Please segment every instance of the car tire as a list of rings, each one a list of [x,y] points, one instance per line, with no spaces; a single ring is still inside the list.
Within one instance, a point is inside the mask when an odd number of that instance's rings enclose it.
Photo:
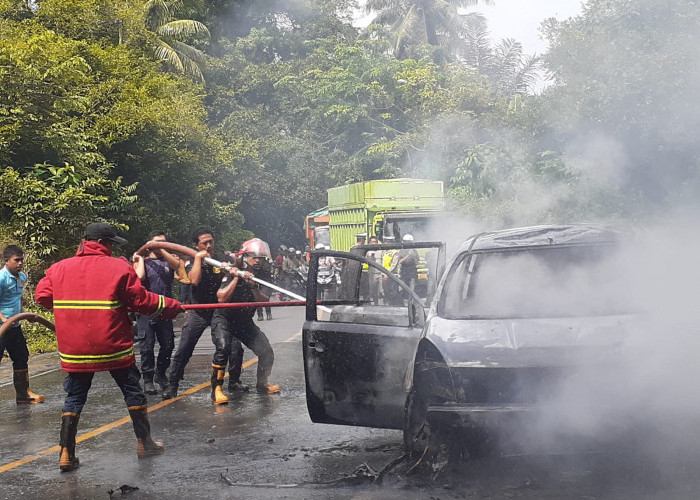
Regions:
[[[410,390],[406,403],[403,435],[405,452],[411,455],[422,455],[430,444],[431,434],[431,430],[427,421],[427,415],[428,403],[427,398],[423,395],[415,387]]]

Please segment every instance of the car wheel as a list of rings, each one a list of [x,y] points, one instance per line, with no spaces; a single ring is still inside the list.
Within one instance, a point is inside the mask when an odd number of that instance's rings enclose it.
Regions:
[[[430,444],[431,432],[430,427],[427,421],[427,415],[428,403],[427,398],[423,395],[414,387],[411,390],[407,398],[405,413],[405,419],[403,433],[405,451],[412,455],[417,454],[422,455]]]

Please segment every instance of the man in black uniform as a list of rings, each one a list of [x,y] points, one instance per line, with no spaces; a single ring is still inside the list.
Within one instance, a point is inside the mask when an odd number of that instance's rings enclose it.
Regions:
[[[274,353],[266,336],[253,321],[255,307],[217,309],[212,319],[212,338],[216,348],[212,365],[222,367],[222,374],[220,378],[212,378],[212,401],[217,405],[223,382],[223,368],[229,360],[234,362],[229,368],[230,377],[234,380],[240,375],[242,363],[242,350],[237,341],[241,342],[254,352],[258,358],[256,391],[263,394],[274,394],[280,392],[280,386],[267,382],[274,362]],[[230,273],[230,277],[223,281],[217,296],[219,303],[265,302],[269,300],[262,292],[257,284],[250,279],[255,275],[255,271],[260,270],[262,261],[270,256],[268,245],[257,237],[243,243],[234,267]],[[238,277],[238,270],[242,271],[243,277]],[[236,356],[236,348],[240,352]]]
[[[192,285],[192,304],[208,304],[217,302],[217,292],[225,275],[224,271],[215,267],[203,264],[206,257],[212,258],[214,250],[214,241],[211,230],[204,228],[198,228],[194,234],[193,240],[194,246],[197,251],[191,265],[187,270],[188,277]],[[204,331],[211,323],[214,309],[194,309],[189,311],[186,322],[183,328],[177,351],[172,360],[169,384],[163,395],[163,399],[170,399],[176,397],[179,387],[179,381],[184,377],[184,369],[190,358],[199,339]],[[219,376],[218,372],[214,370],[213,376]],[[220,377],[223,381],[223,371]]]

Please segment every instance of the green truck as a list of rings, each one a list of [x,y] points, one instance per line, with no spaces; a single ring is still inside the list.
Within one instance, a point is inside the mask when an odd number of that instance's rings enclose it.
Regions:
[[[416,241],[427,240],[427,232],[430,222],[444,213],[444,195],[442,182],[422,179],[400,178],[395,179],[367,181],[335,187],[328,190],[328,202],[330,245],[333,250],[347,251],[353,246],[372,236],[377,236],[382,243],[400,242],[404,235],[411,234]]]

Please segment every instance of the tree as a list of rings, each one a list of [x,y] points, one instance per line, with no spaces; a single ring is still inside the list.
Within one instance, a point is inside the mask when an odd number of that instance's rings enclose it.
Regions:
[[[695,132],[700,114],[700,103],[696,97],[698,81],[693,61],[700,60],[700,47],[694,41],[700,14],[696,4],[680,0],[672,0],[661,5],[652,0],[642,0],[632,3],[622,0],[590,0],[584,6],[582,15],[564,22],[548,21],[542,29],[552,46],[545,59],[553,84],[546,92],[542,113],[548,126],[547,134],[558,142],[567,145],[580,167],[622,189],[630,202],[651,210],[663,207],[664,212],[681,195],[686,199],[697,197],[688,193],[698,187],[700,156]]]
[[[112,181],[107,178],[107,172],[99,171],[90,176],[81,175],[70,164],[59,168],[44,163],[22,173],[10,167],[0,170],[0,182],[4,188],[0,193],[0,204],[3,208],[0,216],[5,232],[9,234],[34,256],[46,257],[52,254],[64,255],[74,251],[76,241],[80,240],[81,232],[88,223],[101,219],[116,220],[120,214],[130,209],[136,201],[135,185],[123,186],[120,178]]]
[[[43,0],[37,13],[14,21],[15,7],[0,11],[0,130],[0,170],[14,190],[4,202],[18,210],[2,212],[0,224],[22,241],[48,259],[61,254],[60,234],[74,239],[87,218],[107,219],[129,228],[131,245],[138,246],[153,227],[162,228],[175,238],[189,238],[189,228],[198,223],[212,224],[223,236],[239,233],[242,220],[235,207],[239,200],[236,191],[224,192],[218,187],[219,173],[230,160],[221,139],[208,127],[200,87],[186,78],[160,71],[158,63],[148,59],[147,33],[139,0],[131,3],[131,10],[112,8],[105,1],[105,11],[112,16],[100,20],[105,30],[95,35],[75,14],[81,5],[87,8],[93,0]],[[123,20],[125,38],[119,43],[118,20]],[[33,195],[41,202],[27,202]],[[96,21],[88,15],[87,24]]]
[[[144,6],[146,24],[150,30],[157,34],[154,51],[156,56],[172,69],[178,72],[192,76],[196,81],[204,82],[204,78],[201,68],[205,61],[205,54],[192,44],[199,42],[209,42],[210,34],[206,26],[200,21],[188,19],[178,19],[174,17],[182,6],[182,0],[148,0]]]
[[[480,0],[368,0],[365,8],[368,13],[377,13],[371,24],[379,25],[388,27],[393,38],[393,49],[398,58],[403,58],[411,55],[411,48],[424,44],[434,47],[443,47],[448,53],[456,48],[460,42],[460,36],[464,28],[464,15],[459,12],[459,8],[478,4]],[[482,0],[483,3],[490,4],[491,0]]]

